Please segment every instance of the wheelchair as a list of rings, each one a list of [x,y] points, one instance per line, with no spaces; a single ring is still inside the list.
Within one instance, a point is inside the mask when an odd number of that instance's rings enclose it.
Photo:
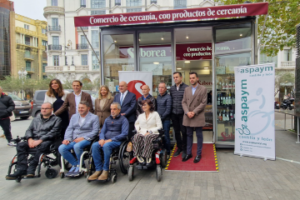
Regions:
[[[142,169],[147,169],[155,167],[156,169],[156,178],[158,182],[160,182],[162,178],[162,168],[165,168],[167,163],[167,155],[165,147],[165,138],[164,131],[165,130],[161,129],[157,131],[159,132],[159,134],[157,138],[153,141],[153,144],[154,150],[152,154],[152,161],[151,167],[148,167],[144,165],[141,163],[139,163],[136,157],[133,157],[130,161],[130,165],[128,171],[128,177],[129,181],[132,181],[134,178],[134,167],[141,170]],[[136,133],[135,129],[134,132],[135,133]]]
[[[56,177],[58,173],[59,172],[51,167],[53,167],[59,164],[58,160],[59,162],[60,155],[58,151],[58,147],[62,141],[58,140],[51,144],[51,145],[48,151],[41,154],[39,160],[39,162],[36,169],[37,173],[38,174],[33,177],[28,178],[25,176],[20,176],[15,179],[16,182],[21,182],[22,179],[28,179],[37,178],[41,177],[41,166],[43,165],[47,168],[45,172],[45,176],[49,179],[52,179]],[[17,153],[12,159],[9,166],[8,171],[8,175],[9,175],[14,171],[17,169]],[[35,154],[37,150],[33,149],[30,149],[28,153],[29,156],[31,156],[28,160],[28,165],[30,162],[33,158],[33,154]],[[14,142],[17,144],[22,141],[26,141],[28,140],[24,137],[19,138],[19,136],[18,135],[16,139],[12,139],[12,142]],[[55,158],[48,156],[52,153],[55,157]]]
[[[97,137],[96,139],[92,140],[91,144],[83,149],[83,153],[81,154],[80,161],[80,165],[79,170],[81,173],[79,177],[80,177],[85,174],[85,176],[88,170],[84,162],[85,160],[89,159],[89,155],[91,151],[91,147],[94,142],[97,141]],[[61,156],[60,159],[60,165],[61,167],[60,172],[60,176],[61,178],[65,178],[65,171],[69,171],[71,169],[72,165]],[[72,153],[75,158],[76,156],[74,151],[72,148],[71,153]],[[69,178],[71,178],[70,176]],[[78,178],[77,176],[76,178]]]
[[[110,156],[110,162],[109,166],[108,179],[104,182],[108,182],[110,181],[114,184],[117,180],[117,169],[113,166],[118,163],[121,171],[124,175],[128,173],[129,163],[131,156],[130,152],[127,152],[126,149],[129,141],[128,139],[124,141],[123,141],[119,147],[113,149],[112,153]],[[86,175],[87,181],[87,182],[91,182],[93,181],[87,179],[91,176],[95,171],[95,167],[93,159],[91,150],[90,149],[89,155],[88,166],[88,170]],[[103,152],[104,151],[101,151],[102,155],[102,158],[104,158]],[[102,161],[104,162],[104,159]]]

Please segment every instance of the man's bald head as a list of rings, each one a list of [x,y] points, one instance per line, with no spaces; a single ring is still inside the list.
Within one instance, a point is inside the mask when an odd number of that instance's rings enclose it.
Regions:
[[[121,81],[119,84],[119,90],[122,94],[123,93],[127,91],[127,83],[125,81]]]
[[[147,85],[143,85],[142,88],[142,92],[145,98],[146,97],[148,96],[150,91],[150,87]]]

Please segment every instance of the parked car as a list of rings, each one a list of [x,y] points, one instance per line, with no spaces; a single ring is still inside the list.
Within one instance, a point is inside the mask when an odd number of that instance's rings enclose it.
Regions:
[[[13,113],[15,116],[16,117],[20,117],[22,119],[27,119],[31,116],[32,110],[32,105],[26,100],[24,100],[19,97],[18,96],[11,93],[7,93],[7,95],[11,97],[14,102],[15,106]]]
[[[40,113],[41,109],[41,105],[43,104],[45,97],[45,93],[48,91],[46,90],[37,90],[34,95],[33,100],[33,106],[32,113],[32,117],[35,117]],[[97,92],[92,91],[88,90],[82,90],[85,92],[89,93],[91,96],[93,104],[93,108],[94,106],[95,100],[97,97]],[[69,89],[65,89],[68,90],[66,91],[73,92],[73,91]]]

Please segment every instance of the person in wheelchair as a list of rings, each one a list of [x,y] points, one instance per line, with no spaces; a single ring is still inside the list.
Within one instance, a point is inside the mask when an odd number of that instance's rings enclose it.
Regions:
[[[51,103],[44,103],[41,107],[41,114],[34,118],[31,123],[25,134],[26,141],[18,143],[16,148],[17,150],[17,165],[15,173],[7,175],[6,179],[10,180],[14,180],[18,177],[23,176],[27,176],[27,178],[31,178],[35,176],[35,171],[38,164],[40,156],[43,152],[47,151],[50,147],[60,135],[61,122],[60,118],[52,114],[53,110],[53,107]],[[28,155],[31,148],[36,150],[33,157],[28,166]]]
[[[83,151],[87,146],[91,145],[92,140],[96,137],[99,132],[99,120],[98,116],[93,114],[89,112],[90,108],[89,102],[85,101],[80,101],[78,108],[78,113],[74,114],[71,118],[69,125],[65,133],[64,139],[62,143],[59,147],[59,151],[63,158],[67,160],[72,166],[70,170],[66,175],[70,177],[76,177],[81,175],[81,172],[79,170],[80,158]],[[69,151],[74,150],[76,157]]]
[[[129,123],[126,117],[120,114],[121,109],[121,105],[117,102],[113,102],[110,107],[111,109],[111,116],[105,119],[104,123],[99,136],[100,140],[92,145],[92,155],[94,162],[96,171],[87,179],[90,181],[96,180],[101,181],[106,181],[108,178],[109,172],[110,156],[114,148],[116,148],[120,146],[122,142],[126,139],[127,135],[128,135]],[[102,161],[101,150],[103,150],[104,158],[104,165]]]
[[[135,123],[135,128],[137,132],[138,133],[134,135],[133,140],[133,146],[134,156],[137,158],[138,162],[144,165],[150,166],[152,160],[153,146],[152,142],[157,138],[159,134],[158,130],[162,128],[162,124],[161,119],[159,115],[155,110],[154,112],[154,106],[152,102],[148,99],[147,99],[143,101],[142,102],[142,108],[144,112],[138,116],[138,118]]]

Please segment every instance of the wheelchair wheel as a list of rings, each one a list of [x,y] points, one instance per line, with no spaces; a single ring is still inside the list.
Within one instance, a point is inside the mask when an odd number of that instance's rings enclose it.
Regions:
[[[58,173],[55,169],[52,169],[50,168],[46,170],[45,175],[48,179],[52,179],[56,177]]]
[[[161,154],[160,157],[161,164],[162,168],[165,168],[167,164],[167,154],[165,149]]]
[[[118,159],[119,157],[119,163],[120,169],[123,174],[127,174],[128,173],[128,169],[130,164],[130,153],[126,151],[127,146],[128,142],[123,142],[121,146],[119,152]]]
[[[117,180],[117,174],[113,174],[115,175],[112,175],[111,180],[112,183],[115,183]]]
[[[60,175],[61,179],[65,178],[65,173],[63,171]]]
[[[134,166],[132,165],[130,165],[128,171],[128,177],[129,181],[132,181],[134,178]]]
[[[66,160],[64,161],[65,163],[65,170],[69,171],[71,169],[72,165]],[[61,169],[61,154],[59,153],[58,152],[57,157],[58,163]]]
[[[156,178],[158,182],[160,182],[162,177],[162,169],[160,165],[157,165],[156,168]]]

